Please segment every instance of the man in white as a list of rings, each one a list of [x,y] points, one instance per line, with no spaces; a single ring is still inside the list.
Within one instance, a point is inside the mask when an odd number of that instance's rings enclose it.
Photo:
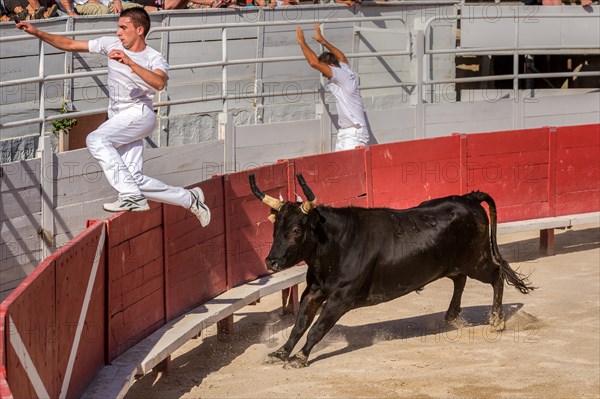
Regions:
[[[155,92],[164,88],[168,79],[168,64],[161,54],[148,46],[144,40],[150,28],[150,19],[144,8],[131,8],[122,12],[118,21],[117,37],[102,37],[88,41],[75,40],[41,31],[29,23],[21,22],[17,24],[18,28],[61,50],[75,52],[90,52],[108,56],[109,119],[87,137],[86,141],[89,151],[98,161],[109,182],[118,193],[118,200],[112,203],[104,204],[104,209],[111,212],[128,211],[143,211],[149,209],[147,199],[180,206],[190,209],[205,227],[210,221],[210,210],[204,203],[204,194],[200,188],[187,189],[171,186],[142,174],[143,158],[143,139],[151,134],[155,126],[156,118],[152,108],[152,102]]]
[[[365,114],[356,76],[349,67],[347,58],[341,51],[325,40],[321,33],[319,25],[314,23],[315,35],[313,39],[323,45],[328,51],[324,52],[318,57],[306,43],[303,31],[299,26],[297,30],[297,41],[306,59],[311,67],[321,72],[323,76],[328,77],[328,88],[337,100],[338,118],[338,133],[335,151],[352,149],[358,146],[365,146],[369,139],[369,133],[366,122]]]

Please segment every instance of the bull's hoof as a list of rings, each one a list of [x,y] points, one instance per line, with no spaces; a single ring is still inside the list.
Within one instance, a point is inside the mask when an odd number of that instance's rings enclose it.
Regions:
[[[303,368],[308,366],[308,359],[303,356],[299,355],[294,355],[285,362],[283,367],[286,369],[296,369]]]
[[[496,314],[492,314],[490,318],[490,325],[491,329],[498,332],[503,331],[504,331],[505,327],[505,321],[503,317]]]
[[[281,351],[277,351],[269,354],[266,359],[262,362],[263,365],[267,365],[278,364],[285,362],[287,359],[287,355],[285,352]]]
[[[448,311],[445,315],[444,319],[447,324],[452,324],[458,319],[460,314],[460,310],[456,312],[452,312]]]

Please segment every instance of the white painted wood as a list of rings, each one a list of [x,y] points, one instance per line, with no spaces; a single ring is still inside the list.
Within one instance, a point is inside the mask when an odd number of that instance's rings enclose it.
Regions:
[[[571,228],[576,225],[600,223],[600,212],[591,212],[593,213],[578,214],[526,220],[522,221],[510,222],[498,224],[498,234],[510,234],[518,232],[553,229],[558,229]]]

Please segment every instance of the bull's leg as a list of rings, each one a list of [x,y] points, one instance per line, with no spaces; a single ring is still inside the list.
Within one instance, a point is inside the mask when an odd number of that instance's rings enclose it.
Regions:
[[[319,317],[315,323],[311,328],[308,334],[306,343],[300,351],[295,355],[291,357],[284,367],[289,368],[297,368],[306,367],[308,364],[308,357],[312,349],[325,335],[335,324],[350,308],[348,302],[343,300],[341,296],[336,296],[328,299]]]
[[[490,324],[493,329],[497,331],[501,331],[505,329],[505,324],[502,306],[504,283],[503,277],[501,275],[498,269],[496,278],[492,284],[493,288],[493,301],[492,310],[490,316]]]
[[[462,295],[466,282],[466,275],[460,275],[458,276],[451,277],[454,283],[454,290],[452,298],[448,309],[445,315],[445,322],[450,323],[457,319],[460,313],[461,309],[460,307]]]
[[[297,318],[288,340],[283,346],[276,351],[269,354],[263,364],[272,364],[288,360],[289,355],[295,346],[312,322],[319,308],[325,299],[325,297],[321,290],[311,291],[309,286],[303,293]]]

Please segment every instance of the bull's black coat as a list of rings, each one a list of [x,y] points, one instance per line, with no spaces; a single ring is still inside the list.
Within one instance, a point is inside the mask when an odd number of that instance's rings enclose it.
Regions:
[[[303,211],[299,204],[288,202],[277,205],[272,247],[266,261],[267,268],[274,271],[285,269],[303,261],[308,265],[307,286],[302,295],[298,317],[288,340],[283,347],[269,355],[269,362],[282,360],[292,367],[306,367],[310,351],[334,325],[344,313],[353,308],[381,303],[407,294],[445,276],[454,280],[454,292],[445,319],[452,322],[460,314],[460,303],[467,276],[492,285],[494,293],[490,323],[497,329],[503,329],[502,298],[505,280],[524,294],[533,289],[526,280],[512,269],[499,253],[496,240],[496,208],[493,199],[485,193],[475,192],[469,194],[431,200],[408,210],[349,208],[336,208],[321,206]],[[296,356],[290,357],[291,352],[310,325],[322,304],[323,308],[319,317],[308,333],[307,342]],[[484,201],[489,205],[491,220],[491,232],[486,211],[480,204]],[[256,196],[265,197],[251,181]]]

